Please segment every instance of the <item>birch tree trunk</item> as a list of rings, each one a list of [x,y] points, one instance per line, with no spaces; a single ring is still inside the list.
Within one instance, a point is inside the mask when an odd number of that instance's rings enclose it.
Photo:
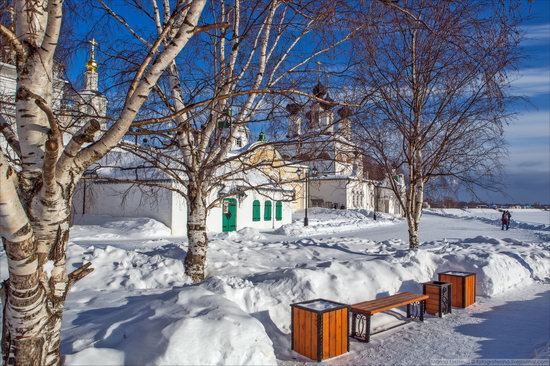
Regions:
[[[410,0],[406,1],[374,1],[366,3],[364,8],[355,12],[349,23],[369,25],[354,39],[355,45],[349,57],[357,62],[358,87],[363,89],[362,107],[355,121],[357,139],[366,155],[372,158],[384,171],[407,219],[410,249],[419,247],[419,226],[426,187],[444,189],[452,185],[454,195],[459,192],[457,185],[462,185],[465,191],[481,188],[493,191],[499,187],[498,174],[501,167],[500,158],[506,155],[502,137],[502,127],[508,116],[506,109],[509,92],[508,72],[516,65],[519,40],[515,35],[519,26],[518,3],[514,1],[458,2]],[[403,198],[401,185],[395,184],[391,177],[399,170],[408,177]]]
[[[208,239],[206,231],[206,226],[207,210],[206,199],[204,195],[196,185],[189,186],[188,201],[188,217],[187,221],[188,239],[188,251],[185,260],[185,273],[191,278],[194,283],[204,280],[205,276],[206,258],[208,246]]]
[[[17,90],[16,113],[17,136],[4,126],[0,130],[6,137],[6,131],[10,133],[6,140],[21,159],[21,167],[15,167],[0,148],[0,234],[7,258],[9,277],[3,284],[3,328],[1,346],[3,365],[61,365],[60,347],[62,315],[66,298],[72,285],[92,271],[88,263],[70,273],[66,272],[66,258],[73,196],[76,185],[85,170],[115,147],[127,132],[143,104],[163,73],[195,33],[198,21],[205,5],[206,0],[191,0],[186,7],[180,3],[145,58],[128,91],[128,97],[120,116],[96,142],[95,137],[101,126],[96,120],[89,121],[72,138],[67,145],[63,147],[63,137],[53,105],[54,56],[61,27],[63,0],[39,0],[35,1],[15,0],[17,34],[0,23],[0,37],[7,40],[17,54]],[[169,32],[173,35],[168,46],[159,52],[159,46]],[[51,270],[50,274],[46,270],[46,263]]]

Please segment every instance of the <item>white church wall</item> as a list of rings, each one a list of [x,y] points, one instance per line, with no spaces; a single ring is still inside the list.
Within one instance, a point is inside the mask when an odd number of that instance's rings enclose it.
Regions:
[[[172,235],[177,236],[185,236],[187,232],[187,202],[185,198],[181,195],[175,192],[171,192],[171,223]]]
[[[351,180],[347,186],[347,197],[348,205],[345,207],[352,209],[372,209],[370,195],[371,193],[368,188],[368,184],[364,181],[355,180]]]
[[[218,233],[222,232],[222,208],[220,203],[214,207],[209,210],[207,218],[206,227],[207,232],[212,233]],[[238,216],[237,221],[238,223]]]
[[[322,206],[332,208],[333,208],[335,203],[339,209],[342,206],[348,209],[347,192],[347,186],[348,180],[344,179],[332,180],[323,179],[319,180],[312,180],[310,183],[310,202],[311,206],[314,206],[317,200],[322,200]]]
[[[164,189],[158,189],[152,194],[144,194],[141,188],[134,185],[123,183],[103,183],[99,184],[88,181],[81,181],[78,186],[73,199],[75,215],[101,215],[119,217],[149,217],[163,223],[173,231],[172,234],[177,235],[181,233],[179,226],[175,231],[173,223],[172,200],[174,192]],[[180,214],[178,221],[182,218]]]

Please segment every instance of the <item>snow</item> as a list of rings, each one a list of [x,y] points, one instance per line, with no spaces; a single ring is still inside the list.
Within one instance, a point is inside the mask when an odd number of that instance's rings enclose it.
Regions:
[[[322,311],[334,309],[342,308],[342,304],[333,302],[332,301],[322,300],[323,299],[304,303],[295,304],[303,308],[312,309],[310,310],[318,311]]]
[[[221,240],[254,241],[265,240],[266,236],[261,233],[256,229],[247,227],[242,229],[238,231],[230,232],[219,233],[214,236],[215,238]]]
[[[302,211],[293,215],[294,223],[284,225],[277,230],[277,233],[289,236],[299,236],[314,235],[356,230],[363,229],[369,227],[386,226],[401,220],[390,215],[382,213],[376,213],[379,219],[375,221],[371,219],[373,214],[371,211],[363,210],[346,210],[322,208],[310,208],[308,218],[308,227],[303,226],[304,212]]]
[[[537,209],[509,209],[511,215],[511,227],[536,230],[550,231],[550,211],[548,211]],[[493,224],[497,224],[500,225],[501,221],[502,211],[491,209],[432,209],[427,212],[448,217],[453,217],[477,220]]]
[[[426,364],[428,357],[461,359],[549,357],[550,351],[550,240],[542,226],[545,212],[511,213],[519,219],[530,215],[529,226],[514,226],[508,231],[500,231],[500,224],[476,212],[425,211],[421,226],[422,248],[412,252],[408,251],[406,222],[383,215],[376,222],[368,211],[313,209],[309,211],[310,226],[304,230],[301,218],[278,232],[259,232],[250,228],[211,237],[207,265],[208,279],[193,286],[183,271],[182,261],[187,249],[186,239],[169,237],[167,228],[152,220],[97,217],[73,227],[67,262],[71,269],[90,261],[95,269],[93,273],[75,285],[68,299],[64,316],[62,348],[67,365],[132,364],[291,364],[309,361],[290,350],[290,304],[317,299],[327,300],[308,306],[323,308],[332,302],[350,304],[405,291],[421,293],[421,283],[436,280],[438,272],[476,272],[477,303],[466,309],[456,309],[443,319],[428,317],[423,325],[415,322],[375,335],[369,344],[351,341],[351,353],[324,362],[330,364]],[[378,314],[372,318],[373,331],[385,330],[404,321],[403,311],[398,310],[385,314]],[[0,250],[0,278],[7,278],[4,252]],[[503,323],[509,331],[502,332]]]
[[[75,225],[71,230],[70,236],[72,241],[99,241],[123,239],[136,239],[166,237],[170,236],[171,230],[163,224],[153,219],[147,218],[117,218],[108,216],[94,215],[80,215],[76,217]]]
[[[442,364],[446,365],[489,364],[499,365],[510,364],[521,364],[518,359],[526,360],[523,364],[548,365],[548,353],[550,349],[550,318],[547,313],[550,303],[550,285],[546,284],[519,289],[491,298],[479,298],[475,304],[466,309],[452,309],[453,313],[442,318],[427,317],[423,323],[413,322],[401,327],[375,335],[368,345],[355,341],[350,342],[351,352],[328,362],[338,365],[385,365],[389,364],[412,365],[431,365]],[[402,314],[393,313],[394,321],[403,321]],[[295,364],[288,361],[282,364]]]
[[[172,288],[164,293],[137,295],[127,298],[125,303],[113,308],[101,307],[81,312],[68,311],[74,327],[64,331],[65,343],[72,347],[65,361],[66,365],[84,365],[111,364],[146,365],[208,365],[219,364],[221,359],[226,364],[272,365],[276,363],[272,344],[260,322],[250,315],[244,312],[233,303],[200,287]]]
[[[443,272],[443,274],[446,274],[454,276],[459,276],[464,277],[469,275],[471,273],[466,272],[452,271],[445,271],[447,272]]]

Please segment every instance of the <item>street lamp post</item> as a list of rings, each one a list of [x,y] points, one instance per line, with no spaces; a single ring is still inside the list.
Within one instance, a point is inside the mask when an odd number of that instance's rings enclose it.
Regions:
[[[375,190],[374,195],[375,199],[374,210],[373,219],[376,220],[377,220],[378,203],[380,195],[380,186],[379,184],[375,184]]]
[[[310,195],[310,189],[309,185],[310,179],[310,175],[309,170],[305,170],[305,211],[304,222],[304,226],[308,226],[309,225],[308,214],[308,210]],[[311,172],[311,176],[316,176],[318,172],[316,168],[314,167],[313,167]],[[297,172],[299,178],[301,178],[301,173],[302,173],[301,169],[298,169]]]

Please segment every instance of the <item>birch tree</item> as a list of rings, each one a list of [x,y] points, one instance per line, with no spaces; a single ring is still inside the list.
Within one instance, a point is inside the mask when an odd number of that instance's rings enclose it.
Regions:
[[[312,99],[335,105],[333,100],[325,100],[305,91],[304,84],[299,78],[312,69],[312,61],[347,41],[353,32],[349,30],[327,40],[321,36],[322,27],[330,27],[336,19],[337,3],[306,1],[288,2],[279,0],[247,1],[220,1],[211,8],[216,23],[228,23],[229,27],[217,30],[194,40],[200,49],[207,49],[209,56],[203,61],[205,65],[201,72],[194,68],[195,75],[201,74],[211,76],[206,83],[203,78],[194,84],[195,90],[189,89],[189,83],[182,83],[182,75],[187,76],[192,72],[184,64],[174,62],[166,72],[167,91],[158,91],[160,99],[172,113],[166,117],[144,119],[133,124],[136,134],[155,134],[161,139],[164,146],[177,147],[177,167],[161,166],[166,171],[172,170],[172,176],[181,183],[184,188],[180,193],[185,196],[188,207],[187,234],[189,244],[185,260],[185,272],[195,282],[203,280],[206,274],[205,268],[208,245],[206,222],[208,210],[219,201],[210,197],[219,189],[221,181],[258,168],[251,166],[245,154],[229,154],[235,142],[238,131],[250,124],[252,119],[265,112],[269,114],[265,107],[270,97],[282,95]],[[156,26],[160,31],[162,23],[159,15],[167,10],[158,4],[155,21]],[[239,171],[221,173],[223,167],[234,166],[237,161],[241,162]],[[147,126],[164,122],[162,128],[151,131]],[[259,164],[266,166],[273,162],[266,161]],[[166,152],[164,159],[171,159]],[[159,161],[153,157],[150,162]]]
[[[0,36],[3,44],[8,44],[16,55],[17,79],[15,122],[16,128],[1,128],[9,147],[3,146],[0,152],[0,233],[8,261],[9,277],[3,284],[3,321],[2,350],[4,365],[60,365],[60,332],[64,303],[71,286],[93,270],[89,262],[69,273],[66,267],[66,258],[72,197],[76,185],[86,168],[103,156],[121,141],[161,76],[194,35],[202,30],[197,24],[205,6],[206,0],[174,1],[170,12],[165,14],[159,33],[155,35],[147,53],[141,55],[138,67],[126,92],[124,106],[111,123],[101,123],[94,119],[89,120],[67,143],[63,144],[63,134],[52,96],[56,48],[60,41],[64,7],[63,0],[15,0],[15,31],[5,24],[0,24]],[[17,153],[22,165],[17,166],[7,159],[6,148]]]
[[[494,189],[505,147],[502,137],[502,129],[509,115],[506,109],[508,73],[513,67],[517,58],[518,32],[515,2],[485,1],[451,1],[409,0],[399,2],[379,1],[371,2],[369,12],[360,12],[366,29],[355,40],[354,52],[360,59],[356,74],[357,86],[363,89],[364,101],[357,123],[358,139],[362,140],[364,153],[374,159],[385,171],[389,178],[401,172],[406,173],[405,192],[401,195],[399,183],[394,179],[389,180],[407,219],[410,249],[419,247],[419,228],[426,185],[435,180],[448,179],[469,186],[480,186]]]

